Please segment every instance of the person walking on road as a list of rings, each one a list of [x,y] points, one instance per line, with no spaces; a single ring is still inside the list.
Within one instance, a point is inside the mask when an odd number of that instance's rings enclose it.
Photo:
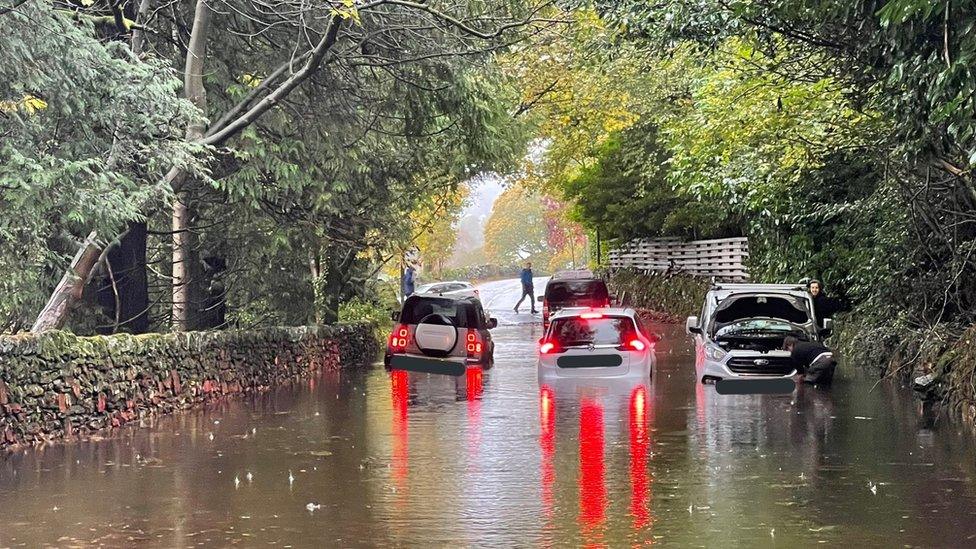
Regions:
[[[518,314],[518,308],[526,297],[529,297],[531,308],[531,314],[537,314],[535,307],[535,300],[533,282],[533,274],[531,268],[531,262],[527,262],[525,268],[522,269],[520,273],[520,279],[522,287],[522,295],[513,310]]]
[[[791,353],[792,360],[797,364],[799,373],[804,375],[803,379],[805,383],[829,385],[832,381],[833,375],[837,364],[830,349],[816,341],[801,341],[791,335],[785,338],[783,348]]]

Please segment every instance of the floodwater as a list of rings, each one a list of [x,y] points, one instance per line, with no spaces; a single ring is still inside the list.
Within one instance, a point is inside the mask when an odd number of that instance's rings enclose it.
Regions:
[[[608,385],[582,383],[538,385],[534,363],[535,344],[541,329],[528,313],[513,315],[509,303],[518,297],[515,280],[483,286],[482,295],[502,324],[495,332],[497,365],[491,370],[458,378],[368,370],[331,373],[271,392],[169,417],[103,440],[31,449],[0,458],[0,546],[276,546],[280,547],[431,546],[615,546],[626,545],[786,547],[844,543],[853,546],[976,546],[973,448],[962,426],[922,414],[906,389],[861,378],[844,369],[831,392],[802,387],[794,395],[722,395],[696,382],[688,341],[677,327],[663,327],[655,376],[645,384]]]

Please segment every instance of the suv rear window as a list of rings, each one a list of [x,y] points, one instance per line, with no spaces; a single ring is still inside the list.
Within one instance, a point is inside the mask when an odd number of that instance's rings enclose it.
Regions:
[[[620,345],[637,335],[637,329],[630,317],[608,317],[593,319],[588,319],[577,317],[555,319],[550,329],[550,338],[555,340],[561,346],[567,347],[589,345]]]
[[[453,325],[460,327],[480,328],[483,324],[479,319],[479,312],[472,302],[441,298],[410,296],[405,302],[400,317],[400,322],[406,324],[417,324],[425,317],[431,314],[440,314],[450,319]]]
[[[603,280],[568,280],[566,281],[554,281],[549,283],[546,288],[545,297],[549,302],[571,302],[591,300],[602,302],[606,302],[609,298],[608,288]]]

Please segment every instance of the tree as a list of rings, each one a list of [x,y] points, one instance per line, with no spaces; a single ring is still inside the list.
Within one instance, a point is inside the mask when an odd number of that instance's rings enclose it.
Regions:
[[[122,233],[124,225],[146,221],[143,232],[123,232],[127,259],[156,265],[142,284],[152,295],[152,318],[180,329],[204,328],[233,320],[237,312],[230,306],[228,319],[209,314],[242,295],[240,283],[261,279],[261,265],[250,262],[268,250],[242,250],[233,243],[272,219],[287,219],[292,225],[250,242],[273,245],[277,259],[291,265],[292,253],[305,255],[303,263],[320,265],[311,278],[326,277],[328,310],[372,268],[362,265],[387,258],[392,234],[378,229],[400,225],[390,215],[406,218],[418,193],[416,173],[437,173],[457,180],[507,161],[521,145],[510,118],[509,94],[490,77],[491,54],[554,22],[541,14],[547,3],[512,6],[504,2],[447,2],[436,5],[388,0],[355,4],[347,0],[304,2],[280,0],[273,9],[247,2],[217,12],[205,1],[175,3],[165,10],[151,9],[154,0],[144,0],[137,6],[96,3],[55,13],[59,24],[138,67],[182,67],[186,102],[176,98],[176,81],[169,80],[168,97],[181,111],[158,109],[160,120],[135,127],[164,128],[166,139],[155,145],[164,153],[152,152],[150,170],[137,165],[128,176],[139,179],[124,208],[107,208],[97,195],[86,195],[85,206],[102,215],[110,211],[118,217],[94,227],[104,239]],[[138,79],[101,74],[108,95],[117,81],[143,83]],[[67,243],[50,255],[64,263],[74,252]],[[15,50],[26,62],[6,66],[31,65],[29,47]],[[84,236],[90,224],[81,218],[71,230]],[[35,97],[27,93],[10,98],[31,107]],[[227,221],[225,216],[252,220],[251,228]],[[6,18],[32,13],[30,1]],[[167,103],[152,94],[138,98],[159,106]],[[169,280],[159,269],[172,272],[171,293],[162,292]],[[133,58],[119,39],[131,36]],[[144,163],[149,152],[135,151],[132,158]],[[39,133],[27,140],[39,144],[47,138]],[[161,208],[169,198],[173,209],[167,216]],[[17,270],[27,273],[29,256]]]
[[[0,17],[0,82],[4,82],[0,105],[0,211],[0,265],[6,273],[0,285],[0,330],[25,328],[44,303],[44,288],[51,288],[75,252],[76,245],[93,229],[103,235],[119,234],[129,221],[143,219],[145,204],[160,205],[170,190],[159,181],[171,164],[195,170],[194,147],[185,141],[178,128],[198,117],[191,105],[176,96],[179,82],[166,64],[153,59],[135,60],[124,44],[99,41],[89,19],[74,20],[45,2],[31,1]]]
[[[540,197],[516,182],[507,188],[494,203],[491,214],[485,226],[485,241],[484,250],[488,260],[499,265],[512,265],[527,259],[539,265],[548,265],[553,254],[547,244],[545,217],[546,212]]]
[[[431,269],[436,277],[440,277],[446,261],[452,256],[457,238],[457,225],[462,210],[470,193],[467,186],[461,185],[454,188],[449,187],[433,194],[411,213],[411,221],[415,232],[420,233],[415,242],[419,249],[423,263]]]

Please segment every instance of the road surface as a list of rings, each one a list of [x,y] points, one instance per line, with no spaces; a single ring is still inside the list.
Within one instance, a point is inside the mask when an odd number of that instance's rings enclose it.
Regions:
[[[814,546],[819,544],[957,546],[976,544],[971,434],[920,413],[906,391],[887,383],[876,385],[843,369],[832,393],[803,388],[790,396],[723,395],[696,383],[688,341],[677,327],[664,327],[654,379],[628,387],[539,386],[533,364],[540,317],[510,311],[520,291],[518,281],[498,281],[481,286],[482,298],[499,321],[495,369],[458,378],[368,370],[329,373],[270,393],[164,418],[105,440],[37,448],[0,458],[0,546],[227,546],[319,547],[396,546],[535,546],[655,544],[670,546]]]

